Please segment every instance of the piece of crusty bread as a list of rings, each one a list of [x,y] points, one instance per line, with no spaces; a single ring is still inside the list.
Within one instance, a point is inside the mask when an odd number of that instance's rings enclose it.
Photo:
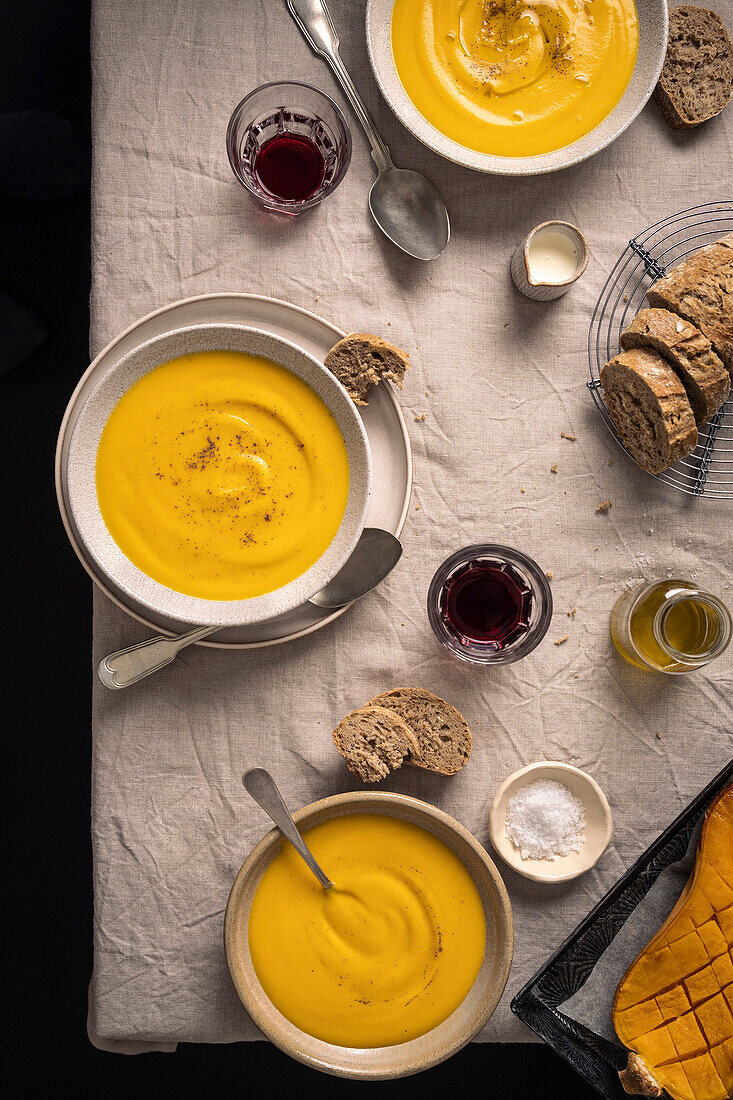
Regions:
[[[733,93],[733,45],[722,20],[715,12],[691,5],[685,5],[669,10],[669,32],[666,56],[654,96],[669,124],[675,129],[685,129],[701,124],[721,112],[728,103]]]
[[[694,416],[683,385],[671,367],[658,353],[639,348],[622,352],[603,367],[600,376],[607,408],[624,445],[640,468],[651,473],[659,473],[693,451],[698,442]]]
[[[332,734],[337,749],[344,758],[350,771],[357,775],[366,783],[377,782],[401,766],[408,756],[420,757],[420,746],[413,732],[397,713],[379,706],[369,705],[363,708],[353,711],[342,720]]]
[[[412,754],[408,762],[416,766],[445,775],[453,775],[463,767],[470,757],[473,745],[472,735],[467,723],[458,710],[436,695],[424,689],[400,688],[380,694],[368,705],[388,708],[405,721],[419,742],[420,754]]]
[[[708,338],[729,372],[733,375],[733,236],[728,236],[703,248],[677,265],[647,291],[647,300],[652,307],[666,308],[699,328]]]
[[[353,333],[340,340],[328,353],[324,361],[325,365],[342,384],[357,405],[367,405],[369,388],[383,380],[394,382],[401,387],[406,372],[409,368],[409,356],[399,348],[372,334]]]
[[[726,368],[712,348],[710,341],[698,328],[667,310],[659,308],[648,308],[640,311],[620,338],[621,348],[649,347],[660,353],[670,364],[678,375],[686,391],[698,426],[705,424],[724,404],[730,392],[730,377]]]

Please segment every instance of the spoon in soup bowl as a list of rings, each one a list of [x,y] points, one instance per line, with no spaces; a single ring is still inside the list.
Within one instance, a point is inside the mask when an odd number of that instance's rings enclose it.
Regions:
[[[252,797],[268,815],[299,854],[325,890],[330,890],[334,884],[325,874],[316,861],[296,825],[273,778],[265,769],[255,768],[248,771],[241,777],[245,788]]]
[[[392,533],[376,528],[365,528],[352,554],[333,579],[307,601],[323,609],[338,609],[353,602],[377,586],[393,569],[401,557],[402,549],[400,541]],[[97,673],[102,685],[114,691],[130,686],[171,663],[181,650],[221,630],[220,625],[202,627],[174,637],[156,636],[105,656],[98,665]]]

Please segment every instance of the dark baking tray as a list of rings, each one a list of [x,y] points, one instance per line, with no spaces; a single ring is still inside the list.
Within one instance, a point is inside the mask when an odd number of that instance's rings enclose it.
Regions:
[[[600,957],[664,869],[684,856],[696,825],[716,794],[733,779],[732,759],[649,847],[608,892],[543,966],[513,999],[510,1006],[513,1013],[534,1031],[585,1078],[606,1100],[619,1100],[626,1097],[616,1072],[625,1066],[627,1053],[621,1045],[609,1041],[563,1014],[558,1008],[583,986]]]

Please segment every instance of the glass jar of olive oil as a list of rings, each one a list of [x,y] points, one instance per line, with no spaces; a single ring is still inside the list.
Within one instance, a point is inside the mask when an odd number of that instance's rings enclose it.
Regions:
[[[615,604],[611,613],[610,632],[615,646],[625,659],[640,668],[673,674],[688,672],[704,666],[724,652],[731,639],[733,624],[729,610],[718,598],[686,581],[671,579],[646,584],[625,592]]]

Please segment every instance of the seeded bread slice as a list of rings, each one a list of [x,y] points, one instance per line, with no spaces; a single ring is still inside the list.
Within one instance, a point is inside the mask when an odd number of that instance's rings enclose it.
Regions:
[[[649,347],[657,351],[669,362],[683,383],[698,427],[707,422],[724,404],[730,392],[730,377],[724,365],[712,348],[710,341],[699,329],[667,310],[659,308],[648,308],[640,311],[620,338],[621,348]]]
[[[357,405],[368,405],[368,393],[372,385],[376,385],[381,381],[392,381],[401,387],[410,363],[407,353],[372,334],[353,333],[339,341],[329,352],[324,361],[325,365],[342,384]]]
[[[647,291],[647,300],[652,307],[666,308],[699,328],[708,338],[729,372],[733,375],[733,235],[701,248],[697,253],[681,262]]]
[[[733,92],[733,45],[722,20],[715,12],[691,5],[685,5],[669,10],[669,33],[666,57],[654,95],[667,121],[673,128],[682,129],[699,125],[721,112],[729,101]]]
[[[471,732],[464,718],[457,709],[429,691],[422,689],[400,688],[381,694],[371,701],[369,706],[384,707],[394,712],[407,723],[419,742],[420,754],[410,756],[410,764],[445,775],[454,775],[465,765],[471,754],[473,743]]]
[[[632,349],[621,353],[603,367],[600,375],[608,410],[624,445],[640,468],[651,473],[660,473],[693,450],[697,443],[697,431],[691,407],[683,386],[670,365],[658,353],[642,349]]]
[[[352,712],[343,719],[333,733],[333,739],[339,753],[343,756],[350,771],[358,776],[366,783],[377,782],[401,766],[405,759],[410,756],[419,757],[421,750],[415,734],[396,712],[377,706],[370,705]]]

